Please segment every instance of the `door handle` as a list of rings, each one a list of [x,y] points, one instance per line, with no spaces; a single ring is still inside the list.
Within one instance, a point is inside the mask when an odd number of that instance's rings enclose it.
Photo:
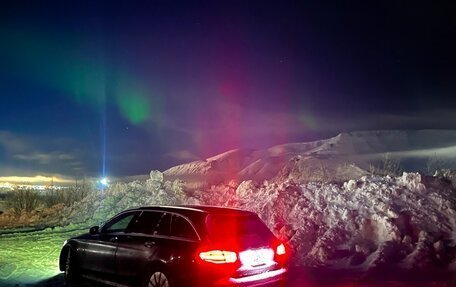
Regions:
[[[113,237],[109,240],[113,243],[116,243],[118,241],[118,237],[116,236],[117,237]]]
[[[148,241],[144,243],[144,246],[150,248],[156,245],[157,244],[153,241]]]
[[[170,260],[174,262],[175,261],[180,261],[182,257],[180,255],[176,256],[172,255],[170,259]]]

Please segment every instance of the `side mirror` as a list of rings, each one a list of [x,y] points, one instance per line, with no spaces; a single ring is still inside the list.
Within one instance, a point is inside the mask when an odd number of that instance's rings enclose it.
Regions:
[[[89,234],[94,235],[94,234],[98,234],[99,232],[99,226],[94,226],[89,229]]]

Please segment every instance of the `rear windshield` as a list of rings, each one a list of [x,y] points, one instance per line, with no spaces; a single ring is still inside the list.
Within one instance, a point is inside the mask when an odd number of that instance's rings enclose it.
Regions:
[[[245,243],[268,243],[275,237],[272,233],[258,216],[252,215],[237,215],[215,214],[209,214],[206,218],[206,224],[208,235],[210,239],[217,242],[230,241],[237,239]]]

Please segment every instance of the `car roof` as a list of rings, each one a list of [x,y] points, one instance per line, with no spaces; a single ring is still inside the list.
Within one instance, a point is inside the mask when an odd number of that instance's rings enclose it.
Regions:
[[[131,210],[156,210],[160,211],[177,212],[189,216],[196,213],[215,214],[238,215],[242,216],[243,215],[257,215],[253,212],[235,208],[223,207],[216,206],[194,205],[170,205],[168,206],[145,206],[137,208]]]
[[[256,213],[244,210],[233,208],[213,206],[195,205],[171,205],[167,206],[145,206],[126,210],[120,213],[135,211],[148,211],[175,212],[183,216],[188,218],[193,224],[200,237],[204,237],[207,231],[206,230],[205,218],[209,215],[218,215],[241,216],[257,216]]]
[[[225,207],[215,206],[195,205],[186,205],[182,207],[197,209],[207,213],[216,214],[220,214],[241,215],[256,215],[256,213],[249,211],[236,208]]]

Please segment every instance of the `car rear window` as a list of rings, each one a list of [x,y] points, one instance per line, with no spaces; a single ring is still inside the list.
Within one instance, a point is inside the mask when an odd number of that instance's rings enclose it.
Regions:
[[[161,218],[155,231],[154,230],[154,235],[170,236],[171,218],[171,214],[167,213],[164,213],[164,214]]]
[[[171,230],[171,236],[183,238],[190,240],[198,240],[198,238],[193,228],[187,220],[182,217],[177,215],[173,215],[172,217]]]
[[[251,243],[268,243],[275,237],[264,223],[258,216],[252,215],[210,214],[206,218],[206,226],[209,238],[214,241],[218,242],[231,241],[235,239],[251,245]]]

